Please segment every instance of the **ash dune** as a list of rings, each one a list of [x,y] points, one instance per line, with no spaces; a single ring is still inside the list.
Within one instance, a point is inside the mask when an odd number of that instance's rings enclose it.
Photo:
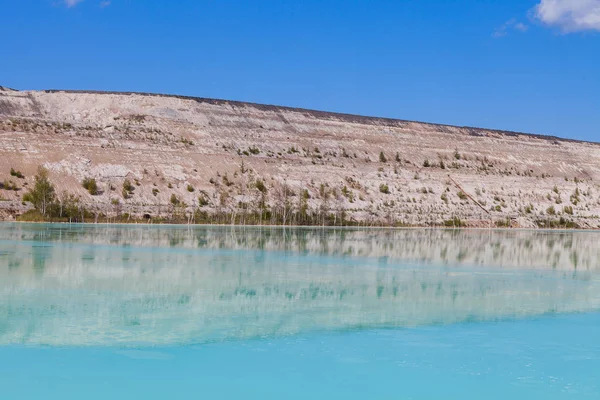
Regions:
[[[21,201],[39,165],[47,167],[58,194],[67,192],[78,197],[81,204],[105,218],[127,213],[130,217],[171,220],[179,213],[191,221],[194,211],[202,211],[206,221],[223,216],[215,222],[301,224],[373,224],[429,226],[449,225],[534,227],[563,225],[598,228],[600,205],[600,144],[537,135],[340,114],[230,101],[149,94],[70,91],[18,91],[0,87],[0,183],[0,217],[11,220],[31,207]],[[86,177],[98,183],[98,193],[92,196],[81,184]],[[22,179],[10,174],[11,167],[25,175]],[[132,183],[129,193],[122,189],[126,179]]]

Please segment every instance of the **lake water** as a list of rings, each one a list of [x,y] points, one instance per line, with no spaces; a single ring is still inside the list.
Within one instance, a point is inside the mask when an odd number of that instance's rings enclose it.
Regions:
[[[0,224],[0,399],[165,399],[169,398],[266,399],[438,399],[600,399],[600,232],[542,231],[334,229],[231,227],[63,225]]]

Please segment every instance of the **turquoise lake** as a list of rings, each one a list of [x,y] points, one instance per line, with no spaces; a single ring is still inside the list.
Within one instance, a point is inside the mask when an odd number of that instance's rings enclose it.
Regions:
[[[0,399],[471,399],[600,399],[600,232],[574,231],[283,228],[123,225],[18,224],[0,223]]]

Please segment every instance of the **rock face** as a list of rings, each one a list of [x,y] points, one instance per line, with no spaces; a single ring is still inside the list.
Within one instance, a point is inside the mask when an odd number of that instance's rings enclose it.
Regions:
[[[581,227],[598,227],[600,210],[600,144],[545,136],[349,115],[220,100],[131,93],[49,91],[22,92],[0,87],[0,182],[4,182],[0,194],[0,217],[6,218],[22,209],[15,206],[32,183],[37,166],[46,166],[58,193],[67,192],[80,197],[85,207],[108,216],[125,212],[136,216],[163,217],[173,213],[176,207],[187,212],[200,209],[209,214],[230,214],[239,223],[239,216],[258,210],[272,211],[262,222],[277,221],[288,223],[302,222],[298,214],[312,215],[312,223],[339,224],[343,221],[363,224],[422,225],[465,224],[478,227],[493,224],[530,227],[570,220]],[[100,194],[92,195],[81,185],[84,178],[95,178]],[[123,182],[127,179],[133,184],[131,194],[123,193]],[[10,175],[11,168],[24,174],[24,178]],[[5,211],[9,200],[12,212]]]

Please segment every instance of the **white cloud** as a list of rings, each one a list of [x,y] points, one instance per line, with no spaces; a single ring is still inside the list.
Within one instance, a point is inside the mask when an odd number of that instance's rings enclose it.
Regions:
[[[564,32],[570,32],[590,30],[600,31],[600,0],[542,0],[535,8],[535,16],[542,22],[550,26],[558,27]]]
[[[77,5],[79,3],[83,1],[84,0],[64,0],[65,3],[68,8],[73,7]]]
[[[511,30],[516,30],[520,32],[524,32],[528,30],[528,26],[518,21],[514,18],[512,18],[503,24],[503,25],[496,29],[492,35],[493,37],[498,38],[506,36]]]

